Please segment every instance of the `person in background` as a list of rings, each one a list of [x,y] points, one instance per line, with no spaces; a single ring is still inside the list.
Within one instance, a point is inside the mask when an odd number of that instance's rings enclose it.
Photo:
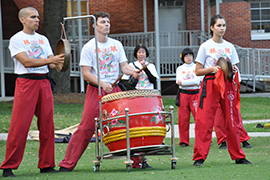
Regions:
[[[119,66],[124,74],[131,75],[135,78],[139,78],[139,73],[127,64],[127,59],[122,45],[120,41],[108,37],[110,30],[110,14],[103,12],[98,12],[94,14],[96,21],[96,29],[97,33],[98,49],[95,48],[95,39],[93,38],[84,45],[81,52],[80,65],[81,66],[84,79],[88,82],[82,118],[77,130],[73,134],[69,142],[64,159],[59,164],[60,167],[59,172],[68,172],[74,169],[78,161],[86,149],[95,130],[95,118],[99,116],[99,99],[98,86],[99,84],[97,75],[96,52],[99,54],[100,81],[101,91],[101,95],[104,96],[111,93],[122,92],[119,86],[112,87],[112,84],[115,82],[119,75]],[[94,29],[94,22],[92,19],[91,24]]]
[[[178,122],[180,142],[179,143],[180,147],[185,147],[189,146],[189,131],[190,117],[190,113],[192,113],[195,120],[196,116],[197,106],[197,103],[199,90],[201,81],[202,81],[202,76],[196,76],[195,69],[196,65],[193,61],[194,57],[194,55],[193,51],[189,48],[185,48],[180,56],[184,64],[178,67],[176,71],[176,83],[179,87],[179,97],[178,118]]]
[[[155,82],[159,79],[155,66],[151,63],[145,60],[149,56],[149,52],[147,48],[147,47],[142,44],[139,44],[135,47],[134,52],[134,57],[138,60],[132,63],[129,63],[130,66],[137,70],[143,69],[139,78],[137,79],[135,79],[130,76],[124,75],[122,78],[121,82],[123,83],[127,90],[144,89],[154,89]]]
[[[251,164],[251,162],[247,160],[244,151],[241,149],[238,131],[239,129],[239,114],[236,105],[237,94],[234,83],[228,79],[225,80],[221,67],[216,64],[221,57],[226,61],[231,61],[233,72],[235,73],[236,69],[235,64],[239,63],[239,59],[234,45],[223,39],[226,28],[226,22],[224,17],[218,14],[213,16],[210,21],[210,33],[212,38],[203,43],[200,47],[196,59],[196,76],[205,76],[202,83],[199,94],[199,99],[195,123],[195,140],[193,160],[194,160],[193,166],[202,166],[208,155],[210,148],[215,117],[218,106],[220,105],[223,112],[226,125],[226,135],[228,146],[228,150],[232,160],[235,160],[235,164]]]
[[[35,8],[31,7],[21,8],[18,15],[19,19],[23,26],[23,30],[11,37],[9,47],[14,64],[15,73],[18,77],[16,81],[15,91],[12,114],[7,142],[5,159],[2,163],[0,168],[3,169],[3,177],[14,177],[12,170],[18,168],[22,160],[24,152],[29,129],[34,115],[37,117],[37,123],[39,131],[39,143],[40,141],[38,169],[40,169],[40,173],[47,173],[58,172],[54,169],[55,165],[55,150],[54,127],[53,116],[54,112],[53,105],[53,98],[48,71],[49,73],[48,64],[50,68],[54,68],[58,65],[63,66],[65,54],[54,56],[48,39],[44,36],[35,32],[39,26],[39,13]]]

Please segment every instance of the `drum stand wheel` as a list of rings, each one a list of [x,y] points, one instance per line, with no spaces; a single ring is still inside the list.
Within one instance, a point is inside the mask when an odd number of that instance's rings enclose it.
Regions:
[[[127,164],[126,167],[127,172],[130,172],[131,170],[131,165],[129,164]]]
[[[178,158],[170,158],[171,160],[171,169],[175,169],[176,165],[176,160],[177,162]]]
[[[94,167],[94,171],[97,172],[99,172],[100,164],[101,163],[96,163]]]
[[[171,162],[171,169],[175,169],[176,163],[177,162]]]
[[[133,162],[132,160],[128,160],[123,162],[125,163],[123,164],[126,164],[126,168],[127,172],[130,172],[131,170],[131,166]]]

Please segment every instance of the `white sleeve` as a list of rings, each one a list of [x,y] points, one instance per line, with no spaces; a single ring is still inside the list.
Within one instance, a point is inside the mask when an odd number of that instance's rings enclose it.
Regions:
[[[25,46],[23,45],[22,41],[19,36],[15,35],[16,36],[13,36],[10,40],[9,48],[11,53],[11,57],[13,57],[22,52],[26,52]]]
[[[204,45],[205,44],[202,44],[199,49],[197,55],[195,62],[197,62],[203,65],[205,65],[206,57],[206,51]]]

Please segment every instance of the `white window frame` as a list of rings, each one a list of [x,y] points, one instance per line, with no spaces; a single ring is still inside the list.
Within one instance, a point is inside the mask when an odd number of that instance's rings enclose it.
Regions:
[[[258,30],[252,30],[252,26],[251,29],[251,40],[270,40],[270,32],[265,32],[262,28]],[[252,23],[253,22],[259,22],[260,24],[264,22],[269,22],[270,25],[270,19],[268,20],[261,20],[261,10],[269,9],[270,11],[270,1],[263,1],[265,2],[251,2],[251,4],[259,4],[259,7],[257,8],[252,8],[251,6],[251,11],[254,10],[260,10],[260,20],[251,20],[251,25]],[[267,2],[269,3],[269,7],[261,7],[261,5],[262,3],[266,3]]]

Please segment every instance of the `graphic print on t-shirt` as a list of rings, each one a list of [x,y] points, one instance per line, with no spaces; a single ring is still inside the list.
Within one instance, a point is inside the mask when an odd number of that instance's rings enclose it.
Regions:
[[[218,49],[217,51],[215,48],[211,48],[213,49],[210,49],[210,54],[214,54],[214,59],[213,57],[214,63],[212,66],[216,66],[217,62],[220,57],[222,57],[226,60],[231,59],[229,58],[231,54],[230,49],[231,48]]]
[[[42,39],[39,39],[35,41],[35,40],[30,41],[26,39],[27,40],[23,40],[24,44],[29,46],[28,51],[28,56],[29,58],[40,59],[44,59],[45,55],[45,52],[42,46],[40,46],[44,44],[44,43]],[[37,67],[35,68],[29,68],[32,69],[34,71],[42,70],[45,68],[43,67]]]
[[[106,77],[104,78],[109,78],[113,77],[115,72],[117,72],[117,68],[115,68],[117,65],[116,58],[114,54],[117,50],[115,46],[111,46],[110,48],[105,48],[103,51],[98,48],[99,55],[100,71],[101,75],[103,75]]]
[[[149,83],[148,77],[144,72],[143,75],[141,75],[139,79],[136,87],[137,89],[141,89],[143,87],[147,86]]]
[[[183,80],[186,80],[195,79],[195,70],[191,71],[186,71],[188,72],[184,71],[182,72],[183,76]]]

